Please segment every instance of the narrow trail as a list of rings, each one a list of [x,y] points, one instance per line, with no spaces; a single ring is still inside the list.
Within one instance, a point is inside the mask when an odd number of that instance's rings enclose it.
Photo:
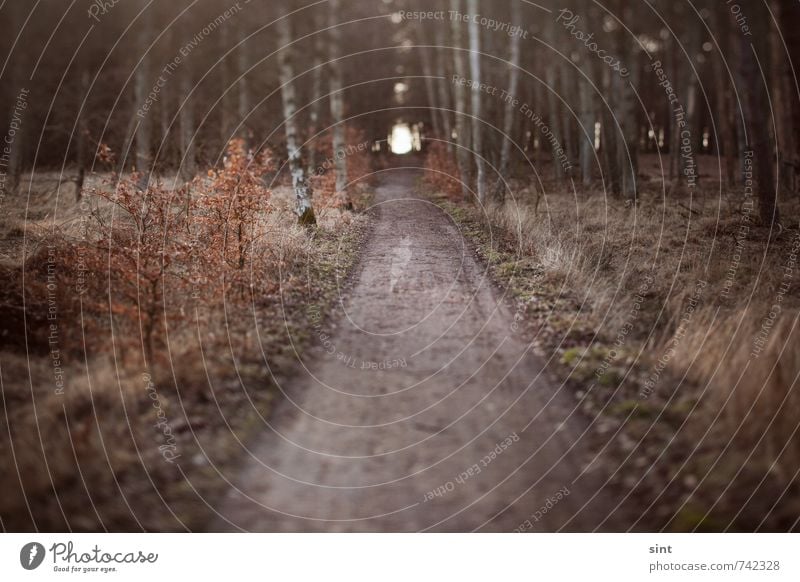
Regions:
[[[252,454],[233,488],[217,509],[220,516],[210,529],[261,531],[511,531],[527,521],[531,531],[588,531],[601,524],[609,507],[597,493],[599,482],[588,477],[576,480],[589,457],[578,438],[584,428],[571,412],[575,402],[540,374],[542,362],[513,328],[514,314],[500,298],[455,225],[441,209],[413,193],[421,173],[410,170],[385,171],[377,189],[375,229],[366,244],[355,282],[326,328],[313,339],[317,346],[304,361],[305,369],[283,388],[288,396],[271,417],[262,438],[249,447]]]

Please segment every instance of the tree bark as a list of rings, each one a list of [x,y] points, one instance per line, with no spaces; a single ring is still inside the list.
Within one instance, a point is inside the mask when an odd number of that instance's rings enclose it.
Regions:
[[[521,35],[515,35],[510,41],[510,60],[508,84],[508,98],[505,103],[504,114],[503,131],[500,162],[499,166],[501,180],[508,178],[513,139],[512,134],[517,109],[512,99],[516,99],[519,89],[521,50]],[[511,19],[512,25],[522,25],[521,2],[512,0],[511,11]]]
[[[311,101],[309,107],[309,133],[311,141],[308,150],[308,173],[310,177],[318,173],[317,162],[317,136],[320,126],[321,111],[323,102],[322,95],[322,76],[324,69],[323,54],[327,51],[324,45],[325,35],[319,31],[323,28],[322,19],[318,16],[319,12],[315,11],[315,28],[314,48],[311,96]]]
[[[452,122],[450,109],[451,107],[451,102],[447,86],[449,79],[446,66],[444,48],[438,48],[435,52],[436,60],[437,78],[437,85],[440,109],[441,125],[449,152],[453,153],[452,134]],[[441,26],[436,26],[436,44],[440,47],[444,46],[445,29]]]
[[[725,65],[724,59],[729,58],[730,32],[729,20],[722,11],[715,11],[716,29],[715,33],[720,52],[713,59],[715,83],[717,114],[716,118],[718,135],[717,153],[722,155],[725,161],[724,182],[728,188],[732,188],[736,185],[737,167],[737,146],[736,142],[735,121],[733,114],[732,87]]]
[[[248,31],[246,27],[240,24],[239,44],[237,54],[238,90],[238,120],[239,128],[238,132],[239,136],[247,142],[250,137],[249,125],[248,123],[251,105],[250,100],[250,89],[248,81],[248,73],[250,66],[250,51],[248,38]]]
[[[626,200],[635,201],[638,195],[638,127],[637,118],[638,102],[634,93],[634,88],[637,84],[638,73],[640,69],[638,59],[639,53],[625,28],[619,27],[616,37],[618,54],[627,55],[628,60],[628,76],[623,78],[619,71],[611,71],[617,89],[616,93],[618,96],[616,114],[620,124],[620,135],[617,141],[618,165],[620,172],[620,192]],[[622,14],[626,22],[633,22],[632,8],[623,2]]]
[[[330,75],[331,95],[330,100],[333,129],[333,151],[336,193],[344,196],[348,201],[346,205],[350,207],[349,197],[347,195],[348,179],[346,149],[346,126],[344,120],[343,75],[340,61],[341,53],[341,28],[338,24],[338,15],[340,11],[340,0],[329,0],[330,9],[329,13],[330,39]]]
[[[138,52],[141,56],[141,60],[136,70],[134,79],[135,91],[135,109],[134,114],[136,121],[134,132],[135,146],[135,170],[140,173],[139,187],[143,188],[147,186],[152,168],[152,153],[151,132],[152,122],[150,118],[150,112],[141,109],[147,102],[152,83],[150,71],[150,65],[151,57],[148,50],[149,46],[148,40],[152,37],[152,12],[155,8],[151,6],[142,13],[142,22],[138,45]]]
[[[477,173],[476,177],[478,200],[480,204],[485,204],[487,197],[486,173],[483,146],[483,118],[482,95],[478,88],[482,82],[480,26],[476,19],[471,18],[469,24],[470,68],[470,73],[474,87],[471,94],[472,134],[472,147]],[[479,0],[468,0],[467,4],[469,13],[473,15],[479,14]]]
[[[295,211],[301,225],[314,225],[316,221],[311,201],[311,197],[302,160],[302,152],[296,123],[297,99],[292,58],[293,54],[291,23],[288,17],[283,17],[278,22],[280,79],[282,90],[283,113],[288,155],[288,163],[291,174],[296,203]]]
[[[457,82],[454,87],[456,128],[458,149],[457,158],[462,186],[462,194],[465,200],[469,200],[470,194],[469,178],[470,174],[470,140],[468,122],[466,115],[467,103],[466,90],[463,84]],[[463,46],[462,28],[458,19],[453,19],[451,24],[455,74],[458,79],[464,79],[466,75],[466,67]],[[450,0],[450,10],[457,12],[461,11],[461,0]]]
[[[794,141],[794,134],[792,122],[792,111],[790,103],[792,92],[792,76],[791,61],[786,54],[781,33],[780,25],[783,20],[784,2],[777,0],[770,0],[770,5],[777,24],[775,28],[769,33],[771,58],[773,64],[771,89],[773,106],[776,123],[774,129],[776,142],[776,154],[778,162],[779,185],[789,191],[793,190],[794,182],[794,167],[797,145]],[[767,28],[773,28],[770,20]]]
[[[441,139],[442,133],[440,123],[438,97],[434,85],[432,60],[429,48],[420,45],[417,49],[419,53],[423,72],[430,121],[433,134],[436,138]],[[418,44],[421,45],[427,44],[427,33],[426,28],[421,26],[417,29],[418,35]]]
[[[759,212],[762,224],[768,227],[779,224],[780,220],[775,180],[772,167],[772,146],[769,133],[769,127],[764,117],[768,111],[768,87],[765,82],[759,62],[767,71],[769,66],[767,36],[769,32],[766,10],[754,5],[750,14],[753,33],[752,37],[741,36],[741,57],[742,75],[745,85],[743,89],[745,113],[749,146],[753,153],[759,204]]]

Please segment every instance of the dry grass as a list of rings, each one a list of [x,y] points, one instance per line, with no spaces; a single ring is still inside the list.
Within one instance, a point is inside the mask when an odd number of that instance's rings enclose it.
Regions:
[[[800,271],[797,267],[800,210],[795,196],[782,202],[784,229],[767,242],[769,231],[758,226],[756,212],[749,221],[741,198],[730,192],[721,197],[709,180],[693,199],[674,196],[665,201],[658,191],[645,192],[635,208],[595,192],[574,194],[549,190],[538,203],[529,192],[479,211],[449,206],[478,244],[500,281],[511,288],[538,326],[535,341],[570,374],[584,411],[609,435],[621,431],[616,485],[654,504],[638,525],[645,528],[700,529],[795,529],[800,501],[796,479],[800,465],[798,374],[800,370]]]
[[[136,325],[108,325],[110,315],[102,297],[84,296],[82,313],[73,287],[74,265],[57,249],[59,278],[56,302],[60,371],[63,375],[63,390],[59,390],[49,337],[48,300],[41,285],[50,245],[94,237],[89,212],[110,216],[109,203],[91,196],[81,205],[75,203],[72,189],[58,193],[53,176],[35,176],[27,205],[9,209],[0,227],[6,235],[0,264],[4,280],[0,295],[3,318],[0,366],[3,411],[0,430],[11,438],[0,439],[0,522],[4,530],[174,531],[202,529],[210,515],[209,503],[223,494],[239,469],[242,447],[269,409],[275,395],[273,375],[290,373],[308,340],[307,304],[314,303],[323,311],[336,294],[336,277],[343,278],[354,261],[367,220],[361,215],[334,209],[323,210],[317,229],[298,228],[288,188],[277,188],[270,201],[274,211],[258,217],[253,267],[267,274],[251,296],[241,301],[209,300],[168,329],[158,361],[148,370],[143,363],[140,331]],[[171,309],[183,305],[181,298],[169,298]],[[100,186],[100,179],[94,176],[88,186]],[[20,282],[24,264],[26,286]]]

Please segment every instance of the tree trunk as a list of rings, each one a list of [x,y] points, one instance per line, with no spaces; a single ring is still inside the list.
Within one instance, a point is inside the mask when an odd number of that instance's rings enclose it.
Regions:
[[[225,151],[232,136],[231,112],[233,107],[231,103],[231,81],[229,69],[230,54],[218,63],[220,79],[220,87],[219,89],[221,97],[218,105],[219,110],[221,151]],[[223,56],[229,48],[229,26],[221,26],[219,29],[219,54]]]
[[[793,72],[791,68],[791,61],[784,48],[782,33],[780,26],[783,20],[784,3],[777,0],[770,0],[770,4],[778,26],[769,33],[771,58],[773,63],[772,80],[772,96],[773,108],[776,122],[774,130],[776,142],[776,152],[778,163],[779,185],[789,192],[793,189],[794,177],[794,158],[798,146],[794,142],[794,134],[792,122],[792,110],[790,104],[792,93],[792,86]]]
[[[192,98],[190,94],[193,88],[193,66],[191,56],[182,60],[178,73],[178,81],[181,98],[178,105],[179,109],[178,115],[180,156],[180,175],[186,181],[190,181],[195,178],[197,171],[196,157],[194,107]],[[182,38],[187,37],[191,26],[191,22],[187,13],[180,26],[180,33]]]
[[[724,59],[730,58],[729,50],[730,40],[730,29],[729,20],[723,12],[718,10],[714,12],[717,27],[715,32],[720,53],[713,57],[717,111],[716,122],[718,135],[717,154],[723,156],[725,161],[724,182],[728,188],[732,188],[736,185],[737,167],[737,148],[735,130],[735,120],[733,116],[732,85],[725,64]]]
[[[472,148],[477,171],[476,177],[478,198],[479,204],[485,204],[487,197],[486,173],[483,146],[483,119],[482,96],[481,91],[476,88],[482,83],[480,25],[475,19],[469,19],[470,72],[474,88],[471,93],[472,137]],[[479,0],[468,0],[467,4],[469,13],[473,15],[479,14]]]
[[[79,100],[80,98],[77,126],[77,166],[76,189],[76,202],[81,199],[87,168],[89,164],[88,153],[88,146],[89,132],[87,118],[88,103],[84,100],[89,95],[90,77],[88,67],[86,51],[81,57],[80,84]]]
[[[301,225],[312,225],[316,223],[309,190],[303,165],[301,147],[296,124],[297,100],[292,57],[293,52],[291,22],[287,16],[278,21],[280,82],[282,87],[283,116],[284,120],[288,155],[288,161],[296,202],[296,207],[295,211]]]
[[[135,146],[135,170],[140,173],[139,187],[143,189],[147,186],[152,168],[152,153],[151,132],[152,122],[150,118],[150,111],[152,111],[152,102],[149,110],[140,109],[148,103],[148,97],[152,85],[149,48],[149,41],[152,37],[152,13],[155,8],[151,6],[142,13],[142,22],[138,45],[138,52],[141,56],[141,61],[136,69],[134,82],[135,88],[135,109],[134,114],[136,121],[134,132]]]
[[[248,121],[251,109],[248,78],[248,73],[250,66],[249,41],[247,40],[248,32],[246,27],[240,25],[239,47],[237,47],[238,91],[238,122],[239,126],[238,135],[247,142],[250,138],[250,134]]]
[[[620,192],[625,199],[635,202],[638,195],[638,126],[637,119],[638,101],[634,92],[634,87],[638,85],[637,79],[640,68],[638,61],[639,53],[630,38],[628,31],[619,26],[616,37],[618,54],[626,55],[629,60],[628,69],[628,76],[623,78],[619,71],[612,71],[611,74],[617,87],[617,103],[616,114],[620,124],[620,135],[617,141],[618,161],[621,181]],[[630,6],[623,3],[622,13],[626,22],[633,22],[632,10]]]
[[[23,149],[25,138],[25,121],[22,117],[23,111],[18,102],[23,89],[24,77],[23,70],[26,60],[24,49],[17,46],[15,52],[11,54],[9,64],[11,81],[6,88],[8,92],[8,132],[6,136],[12,143],[3,145],[7,151],[0,147],[0,174],[5,173],[5,182],[0,184],[1,188],[0,193],[14,195],[18,192],[23,164]],[[9,4],[9,36],[13,39],[22,27],[24,5],[19,2]],[[12,137],[12,127],[14,132]]]
[[[432,60],[429,48],[421,46],[416,49],[419,51],[422,67],[430,120],[432,130],[434,135],[437,139],[441,139],[442,133],[440,123],[438,97],[434,85]],[[418,27],[418,44],[423,45],[427,44],[428,35],[425,27]]]
[[[579,137],[579,157],[581,176],[583,186],[588,188],[592,182],[592,173],[595,157],[594,143],[595,139],[595,108],[593,94],[591,67],[587,61],[586,57],[582,57],[581,71],[586,75],[585,79],[581,77],[578,87],[580,106],[580,116],[581,133]]]
[[[772,168],[772,150],[769,132],[769,127],[764,118],[768,108],[768,87],[765,83],[759,63],[764,67],[765,73],[769,70],[768,43],[766,36],[769,32],[766,10],[755,6],[750,14],[753,33],[752,37],[741,36],[741,63],[744,82],[744,104],[749,146],[753,153],[754,168],[756,176],[760,218],[763,225],[769,227],[779,224],[780,218],[775,181]]]
[[[512,135],[517,108],[513,100],[518,98],[519,87],[521,50],[521,35],[515,35],[510,41],[510,59],[508,89],[508,95],[505,102],[502,143],[499,170],[501,181],[508,178],[512,146],[512,141],[515,141]],[[512,1],[511,10],[512,8],[511,19],[512,25],[518,25],[522,22],[521,3],[517,1]]]
[[[561,121],[560,110],[560,104],[557,98],[558,88],[557,67],[553,63],[560,57],[553,52],[552,47],[550,50],[553,61],[546,63],[544,67],[545,71],[546,97],[548,113],[546,117],[552,136],[552,142],[540,132],[539,139],[540,144],[546,141],[551,144],[554,178],[561,181],[564,177],[564,168],[558,160],[557,147],[563,147],[563,137],[560,130]],[[555,26],[547,26],[548,42],[551,47],[559,46]]]
[[[435,51],[437,74],[438,78],[437,83],[440,108],[441,125],[448,148],[451,153],[453,152],[452,135],[452,122],[450,109],[451,105],[449,94],[447,87],[449,80],[445,59],[445,52],[443,48],[439,48]],[[436,26],[436,44],[440,47],[445,46],[445,29],[441,26]]]
[[[180,93],[183,97],[183,101],[179,104],[179,133],[181,158],[180,169],[182,178],[187,181],[192,180],[197,173],[195,146],[195,127],[192,98],[190,94],[192,87],[192,66],[188,59],[182,63],[179,75]]]
[[[333,151],[336,193],[345,196],[347,208],[351,206],[347,192],[348,182],[346,148],[346,127],[344,119],[343,77],[340,60],[341,54],[341,28],[338,22],[338,17],[340,10],[340,0],[330,0],[329,24],[330,28],[330,73],[331,95],[330,101],[333,130]]]
[[[466,88],[462,83],[456,83],[454,88],[456,129],[458,146],[457,157],[462,188],[462,195],[466,201],[470,198],[469,176],[470,160],[470,140],[466,108],[467,108]],[[453,19],[451,23],[455,74],[459,80],[466,78],[466,67],[463,46],[463,39],[461,23],[457,19]],[[450,9],[457,12],[461,11],[461,0],[450,0]]]
[[[312,75],[311,100],[309,107],[309,132],[308,163],[308,176],[313,176],[318,172],[317,163],[317,136],[320,126],[321,111],[323,102],[322,95],[322,76],[324,69],[323,55],[326,51],[325,42],[325,35],[321,32],[317,32],[314,39],[313,71]],[[315,30],[319,31],[324,28],[321,17],[316,16],[319,12],[315,10]]]

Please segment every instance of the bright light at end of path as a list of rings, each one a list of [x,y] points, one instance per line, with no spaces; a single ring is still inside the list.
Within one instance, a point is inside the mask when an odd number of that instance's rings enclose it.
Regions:
[[[408,125],[404,124],[398,124],[393,127],[390,139],[392,153],[400,155],[409,153],[413,148],[413,138],[412,133]]]

